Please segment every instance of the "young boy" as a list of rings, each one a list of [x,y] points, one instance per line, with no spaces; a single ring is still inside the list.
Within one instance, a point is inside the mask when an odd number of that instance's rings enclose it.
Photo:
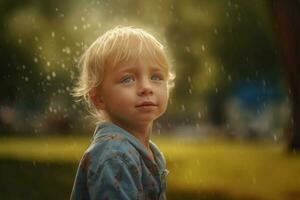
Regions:
[[[150,141],[150,137],[152,130],[153,121],[163,114],[166,110],[171,83],[174,78],[163,47],[153,36],[141,29],[129,27],[117,27],[107,32],[96,40],[86,51],[81,59],[82,71],[77,86],[74,91],[74,96],[83,98],[90,106],[92,114],[96,117],[99,123],[95,131],[91,145],[85,152],[79,165],[70,199],[128,200],[165,199],[167,170],[164,157],[155,144]]]

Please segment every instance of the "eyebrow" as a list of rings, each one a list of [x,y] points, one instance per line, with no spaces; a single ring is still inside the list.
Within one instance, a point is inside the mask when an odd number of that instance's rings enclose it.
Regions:
[[[118,72],[131,71],[129,72],[136,70],[134,69],[135,67],[134,66],[124,65],[120,66],[116,66],[113,68],[113,72]]]
[[[135,65],[127,65],[125,64],[121,66],[115,66],[113,70],[115,72],[123,72],[126,71],[124,72],[128,71],[131,72],[136,70]],[[156,71],[154,72],[160,71],[164,71],[162,72],[168,73],[168,72],[167,68],[160,65],[150,65],[151,69],[151,71]]]

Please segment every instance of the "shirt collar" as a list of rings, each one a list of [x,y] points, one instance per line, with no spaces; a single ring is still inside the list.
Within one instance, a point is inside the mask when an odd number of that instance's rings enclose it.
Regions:
[[[118,134],[126,138],[139,152],[142,156],[145,161],[149,164],[154,165],[158,167],[159,171],[163,170],[166,168],[165,164],[165,160],[162,154],[156,145],[150,140],[149,143],[151,149],[154,155],[155,161],[157,162],[153,162],[150,158],[147,150],[145,146],[134,136],[127,131],[120,127],[110,122],[103,122],[98,124],[95,130],[93,138],[94,142],[97,138],[113,134]]]

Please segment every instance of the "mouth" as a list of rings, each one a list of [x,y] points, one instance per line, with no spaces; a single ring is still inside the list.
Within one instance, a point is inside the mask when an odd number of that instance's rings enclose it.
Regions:
[[[154,103],[149,101],[144,101],[146,102],[143,102],[137,105],[136,107],[153,107],[158,105]]]

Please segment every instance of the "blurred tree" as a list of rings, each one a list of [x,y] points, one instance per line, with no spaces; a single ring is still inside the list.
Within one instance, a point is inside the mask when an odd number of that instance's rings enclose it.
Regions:
[[[42,52],[47,52],[53,45],[54,41],[48,40],[45,46],[42,43],[46,35],[52,36],[47,29],[50,25],[55,25],[59,23],[56,10],[59,8],[63,9],[67,3],[58,1],[47,1],[39,2],[34,0],[16,1],[11,1],[5,0],[0,2],[0,22],[1,26],[0,41],[1,46],[0,51],[0,58],[2,65],[0,72],[1,83],[0,87],[1,91],[5,91],[5,95],[0,95],[0,111],[1,115],[0,124],[1,134],[12,132],[32,132],[33,126],[41,126],[40,122],[48,116],[44,114],[48,111],[49,102],[52,98],[58,98],[66,86],[71,85],[70,81],[66,81],[66,74],[60,73],[56,74],[54,70],[50,71],[48,66],[47,72],[42,64],[43,60],[46,64],[48,58],[45,58]],[[64,95],[65,100],[70,95]],[[34,16],[37,12],[42,14]],[[11,116],[7,116],[8,110]],[[55,80],[50,83],[51,78]],[[38,23],[39,19],[43,23]],[[63,41],[58,43],[63,45]],[[56,57],[52,53],[51,57]],[[63,60],[67,60],[66,56]],[[56,63],[60,61],[56,60]]]
[[[289,139],[289,146],[288,146],[291,151],[300,151],[300,36],[300,1],[294,0],[272,0],[272,8],[275,20],[277,27],[279,37],[281,42],[284,65],[283,64],[286,74],[286,78],[289,90],[289,93],[292,106],[291,134]]]
[[[167,37],[159,37],[159,41],[167,41],[168,50],[174,57],[173,63],[176,69],[176,88],[172,93],[171,103],[163,124],[189,125],[193,126],[200,121],[210,122],[222,126],[227,123],[224,108],[233,91],[238,87],[248,84],[255,84],[266,91],[268,87],[276,84],[281,85],[281,79],[276,44],[266,11],[266,2],[259,0],[254,0],[250,2],[237,0],[190,0],[186,1],[170,0],[163,1],[159,0],[148,1],[128,0],[72,1],[47,0],[43,1],[30,0],[20,1],[12,0],[0,1],[0,20],[3,30],[0,34],[0,40],[2,47],[0,56],[3,66],[0,70],[1,74],[1,89],[7,91],[6,95],[0,96],[0,105],[10,105],[26,115],[27,121],[33,122],[31,115],[36,115],[38,119],[42,118],[49,126],[68,127],[61,123],[57,123],[57,118],[64,120],[67,116],[71,118],[72,126],[81,125],[86,123],[74,123],[73,119],[82,122],[85,115],[80,114],[81,106],[75,106],[73,100],[69,94],[77,72],[75,65],[83,50],[97,37],[106,30],[116,25],[132,25],[145,28],[158,36],[164,35]],[[258,104],[265,104],[259,98]],[[24,123],[28,126],[33,123]]]
[[[245,1],[232,0],[224,1],[200,1],[192,0],[188,3],[181,1],[173,1],[173,16],[167,28],[167,37],[172,50],[177,62],[177,71],[176,88],[175,93],[177,106],[184,105],[185,116],[193,116],[197,115],[197,111],[204,112],[207,110],[210,121],[217,125],[221,125],[225,123],[224,109],[227,98],[240,86],[250,84],[256,84],[260,87],[277,86],[282,82],[278,56],[278,48],[275,35],[271,25],[271,18],[268,14],[268,6],[265,2],[258,0],[249,2]],[[261,100],[259,104],[265,104]]]

